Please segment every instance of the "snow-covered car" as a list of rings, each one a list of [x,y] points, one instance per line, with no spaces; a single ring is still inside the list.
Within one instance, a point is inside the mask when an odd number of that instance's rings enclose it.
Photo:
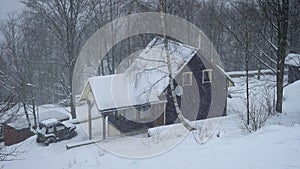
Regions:
[[[64,107],[69,107],[71,105],[71,101],[70,98],[68,98],[66,99],[60,100],[58,103],[59,106]],[[80,95],[76,95],[74,99],[74,103],[76,106],[80,106],[84,104],[86,102],[81,101],[80,99]]]
[[[68,97],[67,99],[60,100],[58,103],[59,106],[64,107],[69,107],[71,105],[71,101]]]
[[[56,142],[62,140],[69,139],[76,136],[77,134],[76,130],[76,126],[71,123],[67,121],[61,122],[56,119],[52,118],[46,120],[44,120],[40,122],[38,131],[37,132],[37,137],[36,141],[39,143],[44,141],[45,145],[49,145],[51,143]]]

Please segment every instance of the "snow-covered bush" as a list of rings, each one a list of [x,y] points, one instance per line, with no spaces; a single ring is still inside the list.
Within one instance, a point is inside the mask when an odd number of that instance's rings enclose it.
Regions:
[[[264,126],[268,118],[269,118],[275,113],[274,102],[274,95],[272,91],[272,88],[266,88],[268,87],[264,88],[263,92],[250,92],[249,97],[249,125],[247,122],[247,105],[246,98],[243,104],[243,109],[241,110],[235,110],[239,116],[242,122],[241,126],[245,131],[250,132],[254,132]]]

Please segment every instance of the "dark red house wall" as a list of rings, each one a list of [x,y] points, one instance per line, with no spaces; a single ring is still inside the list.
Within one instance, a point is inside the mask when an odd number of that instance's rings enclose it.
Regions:
[[[35,134],[28,128],[20,129],[18,130],[8,125],[4,125],[4,139],[5,145],[9,146],[20,142],[23,141],[33,135]]]

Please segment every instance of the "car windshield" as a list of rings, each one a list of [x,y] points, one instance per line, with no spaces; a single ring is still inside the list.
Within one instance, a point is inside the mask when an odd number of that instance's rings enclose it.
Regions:
[[[39,129],[41,129],[45,127],[46,126],[42,123],[39,123]]]
[[[46,131],[46,130],[45,126],[41,127],[40,125],[39,132],[41,133],[45,133]]]
[[[51,126],[48,126],[47,129],[47,133],[53,133],[54,132],[54,128],[51,124]]]

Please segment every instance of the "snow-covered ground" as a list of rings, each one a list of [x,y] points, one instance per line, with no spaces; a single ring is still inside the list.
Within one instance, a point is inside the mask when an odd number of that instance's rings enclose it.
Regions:
[[[47,147],[36,143],[34,136],[19,144],[19,151],[25,151],[15,161],[3,162],[4,168],[13,169],[35,168],[54,169],[79,169],[83,168],[92,169],[100,168],[105,169],[118,168],[122,169],[139,168],[192,168],[190,169],[198,168],[213,169],[226,168],[235,169],[247,168],[264,169],[268,168],[277,169],[300,168],[300,96],[300,81],[294,83],[284,88],[284,113],[279,115],[275,115],[268,120],[266,126],[256,132],[249,134],[240,128],[241,123],[239,117],[235,113],[236,108],[243,109],[242,100],[245,96],[244,86],[246,80],[242,77],[233,79],[236,85],[229,90],[233,98],[228,100],[228,116],[219,118],[217,127],[215,128],[211,138],[203,144],[199,144],[194,139],[198,137],[197,132],[189,133],[178,145],[166,152],[162,153],[150,158],[128,158],[119,156],[106,151],[100,148],[98,144],[93,144],[67,150],[65,146],[66,144],[87,139],[85,132],[80,125],[77,125],[78,136],[72,139],[51,144]],[[128,147],[134,151],[142,151],[142,148],[151,150],[152,148],[172,142],[176,138],[168,137],[166,140],[162,139],[147,143],[143,148],[131,143],[129,138],[118,138],[102,143],[102,145],[108,144],[117,145],[116,151],[121,151],[123,146]],[[264,90],[265,86],[270,86],[274,85],[275,77],[270,75],[262,76],[262,80],[250,79],[250,91],[255,92]]]

